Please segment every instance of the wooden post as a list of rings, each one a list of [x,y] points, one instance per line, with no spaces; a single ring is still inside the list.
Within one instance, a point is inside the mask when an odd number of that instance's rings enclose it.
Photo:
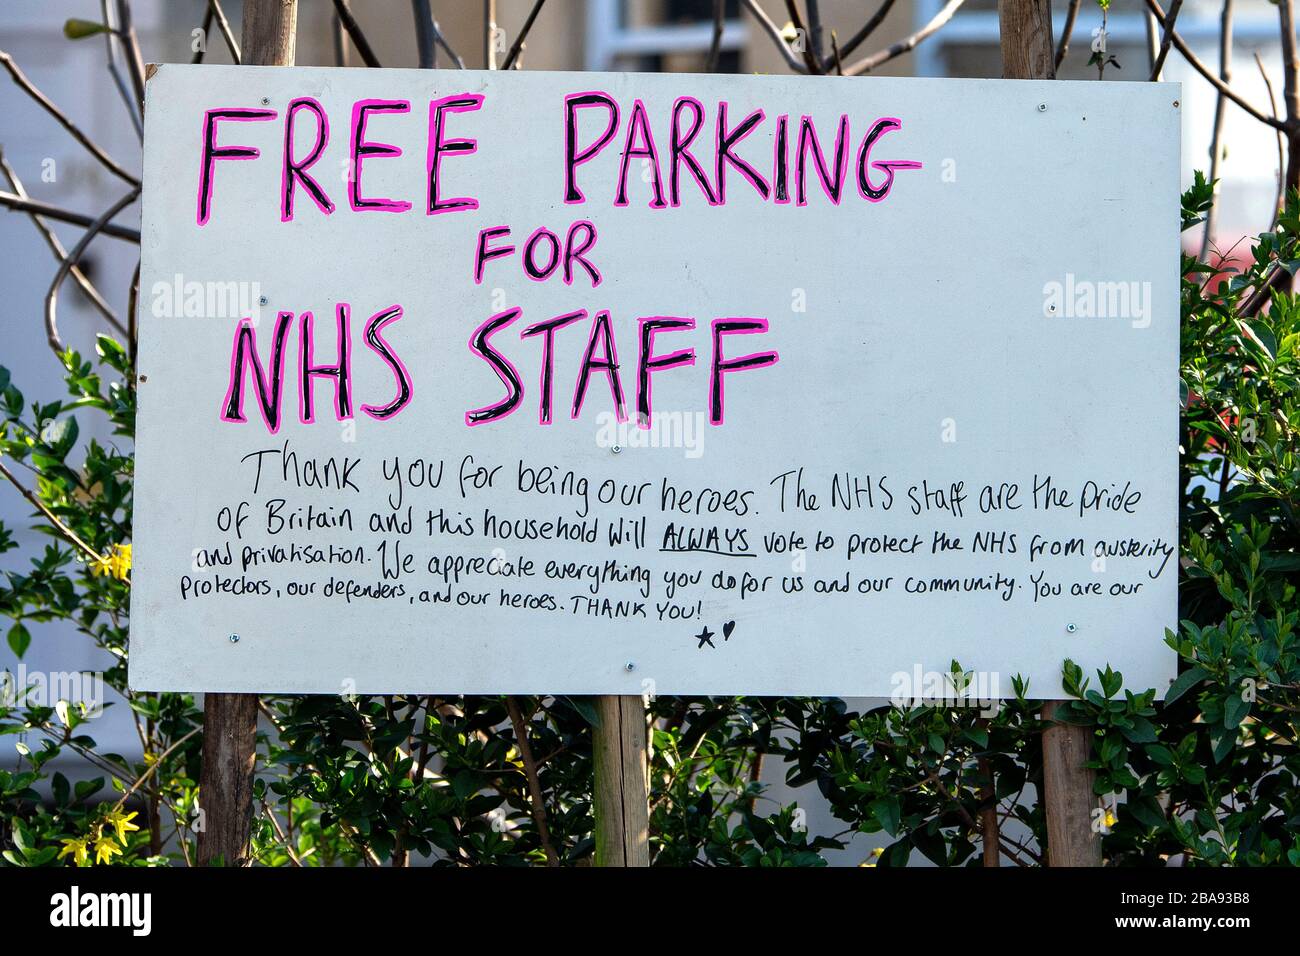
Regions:
[[[1098,805],[1093,790],[1095,773],[1084,765],[1091,755],[1092,728],[1056,722],[1055,714],[1062,701],[1045,701],[1042,715],[1047,724],[1042,735],[1045,816],[1047,836],[1047,863],[1053,867],[1099,867],[1102,863],[1100,831],[1093,828],[1093,811]]]
[[[998,5],[1003,75],[1007,79],[1055,79],[1055,52],[1053,39],[1050,0],[999,0]]]
[[[646,711],[640,696],[601,695],[594,699],[600,726],[593,729],[593,746],[595,789],[594,797],[596,866],[645,867],[649,865],[648,830],[648,767]]]
[[[209,693],[205,695],[203,752],[200,785],[201,828],[198,841],[198,864],[205,867],[219,860],[228,866],[247,866],[252,815],[252,798],[258,701],[254,694]],[[295,54],[297,0],[243,0],[242,63],[248,65],[293,65]]]
[[[1042,714],[1047,725],[1042,735],[1043,765],[1048,864],[1055,867],[1101,866],[1100,833],[1093,830],[1093,810],[1097,804],[1093,793],[1094,773],[1084,766],[1090,755],[1092,731],[1088,728],[1056,722],[1054,717],[1061,701],[1045,701]],[[1055,79],[1055,72],[1050,0],[998,0],[1003,78],[1012,79]]]

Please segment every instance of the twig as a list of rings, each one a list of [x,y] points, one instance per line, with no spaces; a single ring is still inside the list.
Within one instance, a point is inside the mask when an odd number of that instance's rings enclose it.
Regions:
[[[74,266],[71,272],[73,278],[93,305],[101,314],[109,324],[125,335],[126,329],[79,266]],[[66,257],[66,251],[58,237],[39,214],[31,213],[30,218],[57,259],[61,260]],[[13,168],[0,150],[0,169],[18,196],[28,199],[28,194]]]
[[[116,30],[116,22],[111,12],[109,0],[101,0],[101,9],[102,19],[105,26],[105,39],[107,68],[139,139],[141,142],[143,137],[142,109],[140,104],[135,101],[128,90],[117,61],[117,47],[120,42]]]
[[[717,71],[725,22],[725,10],[726,0],[714,0],[713,9],[713,29],[709,51],[706,61],[706,72],[713,73]]]
[[[140,180],[123,168],[85,134],[52,102],[36,87],[30,81],[7,52],[0,50],[0,62],[10,74],[17,85],[63,126],[65,130],[111,172],[132,186],[140,186]]]
[[[1068,50],[1081,4],[1081,0],[1070,0],[1062,30],[1062,33],[1055,52],[1054,67],[1059,70]]]
[[[1277,179],[1277,186],[1272,219],[1270,229],[1275,228],[1278,216],[1283,206],[1286,165],[1284,151],[1284,136],[1280,129],[1277,133],[1278,166]],[[1255,60],[1264,82],[1270,103],[1272,114],[1278,117],[1278,108],[1272,84],[1268,76],[1257,50],[1254,55]],[[1209,231],[1209,221],[1207,217],[1207,239]],[[1213,214],[1215,208],[1211,207],[1210,213]]]
[[[141,264],[141,260],[138,258],[128,294],[128,329],[126,333],[130,366],[134,372],[136,365],[136,359],[138,343],[138,306]]]
[[[432,27],[432,12],[429,0],[411,0],[412,11],[415,24],[418,61],[418,67],[422,69],[433,69],[436,65],[436,47]]]
[[[819,0],[804,0],[807,14],[810,49],[819,66],[819,72],[825,72],[826,57],[824,52],[823,31]],[[794,7],[794,0],[790,0],[790,4]]]
[[[452,59],[459,69],[465,69],[465,64],[461,56],[452,48],[441,30],[436,17],[432,21],[433,32],[436,41]]]
[[[70,542],[98,563],[102,563],[105,559],[93,548],[85,542],[41,501],[36,495],[19,482],[1,459],[0,462],[0,474],[6,479]]]
[[[358,23],[352,13],[346,0],[333,0],[334,7],[339,20],[365,64],[369,67],[377,68],[381,65],[370,46]]]
[[[832,59],[838,76],[844,76],[844,70],[842,54],[837,41],[836,31],[833,28],[830,33],[830,39],[832,50]]]
[[[882,4],[874,15],[841,47],[839,52],[842,57],[848,57],[868,38],[875,32],[891,10],[896,0],[883,0]]]
[[[819,74],[824,72],[819,57],[814,51],[815,43],[812,39],[810,31],[803,23],[795,0],[785,0],[790,20],[796,31],[796,35],[801,35],[805,40],[802,53],[805,66],[809,73]]]
[[[142,785],[148,780],[167,757],[188,740],[198,734],[202,728],[196,727],[178,739],[161,753],[156,758],[139,778],[126,789],[121,797],[114,807],[114,811],[120,810],[127,799]]]
[[[541,844],[546,856],[548,867],[555,867],[559,865],[558,855],[551,841],[544,801],[538,774],[537,765],[533,758],[526,725],[515,697],[507,695],[505,701],[524,768],[530,796],[530,806]]]
[[[64,222],[85,227],[92,225],[96,220],[92,217],[79,213],[39,200],[0,190],[0,205],[19,211],[31,213]],[[106,235],[139,244],[141,238],[139,230],[110,223],[105,225],[101,231]]]
[[[219,0],[208,0],[209,10],[215,18],[218,27],[235,64],[240,64],[242,60],[239,46],[231,30],[229,22],[222,8]]]
[[[121,43],[129,74],[139,107],[143,110],[145,90],[144,63],[134,26],[129,0],[116,0],[116,8],[119,22],[116,35]]]
[[[1217,222],[1220,167],[1223,155],[1221,142],[1226,111],[1225,97],[1217,93],[1211,140],[1209,149],[1210,157],[1209,178],[1213,192],[1206,218],[1199,258],[1204,261],[1212,244]],[[1233,40],[1233,0],[1223,0],[1221,15],[1220,54],[1220,78],[1226,85],[1230,83]],[[1268,89],[1273,115],[1278,115],[1267,75],[1263,73],[1261,63],[1261,71]],[[1281,160],[1282,152],[1282,141],[1279,133],[1279,160],[1278,181],[1280,185],[1283,172]]]
[[[59,288],[73,266],[78,264],[87,246],[112,218],[137,199],[141,191],[141,187],[137,185],[120,199],[89,227],[78,242],[64,259],[52,282],[45,301],[45,321],[48,341],[57,356],[61,356],[65,350],[57,329],[57,300]]]
[[[331,31],[335,56],[335,66],[345,68],[348,64],[347,41],[339,15],[335,12],[332,16],[332,27]]]
[[[800,59],[796,57],[777,26],[755,0],[741,0],[742,4],[758,22],[763,31],[772,39],[789,67],[799,73],[807,73],[808,69]]]
[[[1163,25],[1164,32],[1158,52],[1150,74],[1150,81],[1158,81],[1170,48],[1176,20],[1180,12],[1183,0],[1172,0]]]
[[[1190,49],[1180,35],[1175,30],[1170,32],[1173,45],[1190,65],[1227,98],[1261,123],[1279,129],[1287,129],[1286,123],[1265,115],[1252,106],[1220,80]],[[1157,0],[1145,0],[1159,24],[1163,27],[1165,20],[1165,15]]]
[[[909,52],[947,23],[962,5],[963,0],[950,0],[947,4],[920,30],[882,50],[859,61],[846,69],[846,75],[855,76],[866,73],[903,54]]]
[[[1159,48],[1158,26],[1153,15],[1149,9],[1143,11],[1144,31],[1147,56],[1147,68],[1149,73],[1154,67]]]
[[[497,69],[495,54],[496,6],[495,0],[483,0],[484,22],[484,59],[485,69],[492,70]]]
[[[213,11],[211,6],[205,8],[204,15],[199,28],[203,37],[203,41],[197,50],[193,54],[190,61],[193,66],[203,62],[205,55],[207,42],[213,21]]]
[[[523,50],[526,38],[546,0],[536,0],[529,13],[520,31],[501,66],[504,71],[512,68]]]

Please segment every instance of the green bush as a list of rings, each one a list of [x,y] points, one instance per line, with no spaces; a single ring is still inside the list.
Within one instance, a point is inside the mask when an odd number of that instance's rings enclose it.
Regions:
[[[1125,690],[1119,673],[1084,674],[1064,661],[1065,686],[1075,697],[1060,716],[1092,728],[1098,810],[1106,859],[1113,865],[1300,865],[1297,624],[1297,400],[1300,299],[1287,291],[1300,258],[1300,213],[1294,200],[1256,245],[1248,268],[1230,275],[1184,258],[1182,350],[1180,629],[1164,636],[1182,660],[1182,672],[1162,704],[1151,689]],[[881,707],[858,714],[836,699],[662,698],[652,701],[651,842],[656,865],[817,866],[852,834],[875,834],[886,846],[863,863],[901,866],[921,856],[939,865],[978,865],[986,838],[1004,862],[1040,865],[1045,837],[1041,795],[1040,707],[1018,683],[1017,697],[989,716],[969,709]],[[194,860],[202,716],[189,694],[131,694],[125,687],[130,551],[134,382],[129,353],[111,338],[99,338],[98,365],[65,353],[69,401],[29,404],[0,367],[3,414],[0,453],[5,475],[39,501],[36,527],[52,538],[23,573],[7,573],[0,594],[10,648],[21,658],[35,636],[29,624],[63,621],[112,658],[103,678],[138,726],[143,756],[133,760],[97,748],[88,716],[74,707],[0,703],[0,734],[25,736],[17,772],[0,771],[0,850],[13,865],[154,865]],[[441,865],[584,865],[592,855],[590,702],[578,697],[265,697],[256,791],[255,860],[264,865],[382,864],[435,857]],[[781,762],[790,785],[815,785],[842,826],[832,834],[810,834],[800,808],[773,804],[759,779],[764,760]],[[79,443],[75,412],[104,414],[124,447]],[[47,765],[67,751],[101,776],[74,786]],[[1212,196],[1200,176],[1183,201],[1184,229],[1198,223]],[[11,533],[0,526],[0,552],[16,547]]]

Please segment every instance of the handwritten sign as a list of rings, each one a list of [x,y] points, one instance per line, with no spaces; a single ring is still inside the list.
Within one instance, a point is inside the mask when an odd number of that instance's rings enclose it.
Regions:
[[[1178,87],[1146,84],[163,66],[148,83],[130,681],[136,688],[279,692],[528,692],[939,696],[952,660],[974,674],[981,697],[1008,697],[1019,674],[1035,696],[1059,696],[1062,660],[1121,669],[1131,686],[1165,688],[1176,664],[1162,634],[1176,619]]]

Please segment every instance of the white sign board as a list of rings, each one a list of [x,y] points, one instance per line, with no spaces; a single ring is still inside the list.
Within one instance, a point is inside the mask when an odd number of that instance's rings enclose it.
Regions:
[[[1062,660],[1121,669],[1130,687],[1164,689],[1176,666],[1162,633],[1176,621],[1179,88],[1167,84],[163,66],[148,83],[130,681],[135,688],[257,692],[502,692],[912,696],[958,660],[983,696],[1010,696],[1016,673],[1041,697],[1059,696]]]

